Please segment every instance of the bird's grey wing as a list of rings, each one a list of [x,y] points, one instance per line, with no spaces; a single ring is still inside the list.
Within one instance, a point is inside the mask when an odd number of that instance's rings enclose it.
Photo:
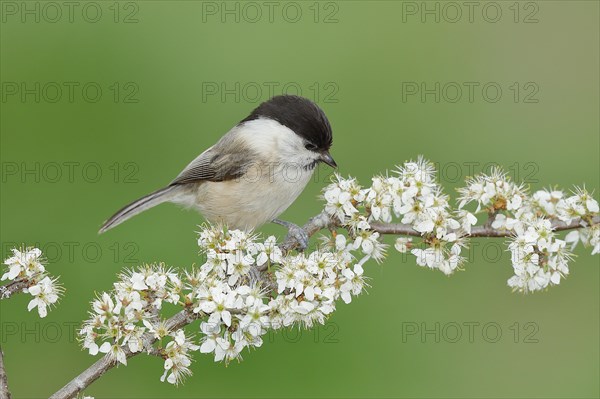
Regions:
[[[171,182],[170,186],[203,181],[211,181],[216,182],[234,179],[243,175],[248,168],[252,161],[252,152],[238,140],[234,137],[228,137],[228,139],[220,141],[212,147],[208,149],[196,158]]]

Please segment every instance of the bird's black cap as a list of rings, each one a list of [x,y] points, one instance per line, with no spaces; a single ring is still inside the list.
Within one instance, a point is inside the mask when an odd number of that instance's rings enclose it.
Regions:
[[[273,97],[269,100],[264,102],[254,109],[250,115],[240,122],[241,123],[262,117],[266,117],[277,121],[314,145],[318,151],[328,151],[332,144],[332,132],[330,124],[324,112],[317,104],[303,97],[292,95],[282,95]]]

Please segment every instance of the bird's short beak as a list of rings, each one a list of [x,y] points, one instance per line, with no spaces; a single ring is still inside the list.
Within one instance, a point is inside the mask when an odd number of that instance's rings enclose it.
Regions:
[[[321,157],[320,160],[333,168],[337,168],[337,164],[336,163],[329,152],[327,151],[325,151],[321,153]]]

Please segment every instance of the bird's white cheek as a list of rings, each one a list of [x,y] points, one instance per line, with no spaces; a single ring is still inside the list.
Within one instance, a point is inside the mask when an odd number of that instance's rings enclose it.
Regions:
[[[274,120],[266,118],[259,118],[259,119],[246,122],[239,130],[238,134],[247,142],[249,147],[257,154],[259,162],[290,165],[305,166],[309,165],[319,158],[319,154],[308,150],[304,147],[305,143],[303,139],[287,127]]]
[[[306,168],[313,163],[319,159],[319,154],[315,153],[316,152],[306,150],[303,146],[293,146],[295,147],[290,146],[284,150],[281,150],[281,158],[280,158],[283,162],[287,162],[291,166],[296,166],[302,168]]]

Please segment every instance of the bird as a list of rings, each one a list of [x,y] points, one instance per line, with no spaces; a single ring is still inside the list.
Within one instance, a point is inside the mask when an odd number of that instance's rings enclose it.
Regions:
[[[101,225],[99,233],[103,233],[142,212],[165,202],[169,202],[197,210],[209,223],[226,225],[230,229],[252,231],[270,221],[285,226],[300,242],[300,247],[306,247],[307,237],[299,227],[292,223],[277,219],[297,198],[305,188],[318,164],[323,163],[337,169],[337,165],[330,153],[333,140],[331,125],[323,110],[311,100],[297,95],[277,95],[262,103],[211,146],[189,163],[168,185],[130,203],[119,210]]]

